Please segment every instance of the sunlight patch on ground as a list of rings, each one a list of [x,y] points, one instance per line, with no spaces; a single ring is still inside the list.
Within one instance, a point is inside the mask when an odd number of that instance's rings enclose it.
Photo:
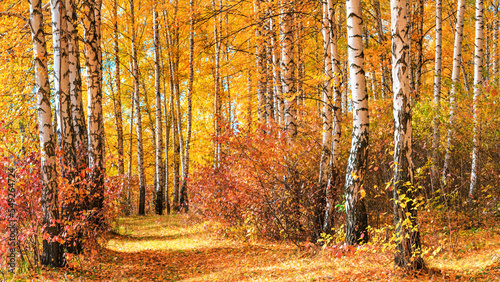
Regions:
[[[111,239],[106,243],[104,247],[114,251],[131,253],[145,251],[159,251],[166,250],[177,251],[203,249],[207,248],[228,247],[228,242],[219,239],[207,232],[207,226],[203,223],[196,223],[184,225],[180,225],[179,221],[184,220],[180,214],[167,217],[150,216],[123,218],[119,220],[121,226],[118,231],[119,236]]]
[[[34,274],[27,280],[58,281],[457,281],[461,280],[488,281],[500,281],[500,233],[497,228],[461,230],[451,246],[445,235],[427,235],[424,240],[431,249],[424,259],[431,271],[409,275],[394,268],[393,253],[377,245],[358,248],[354,251],[340,254],[333,248],[323,248],[312,245],[299,249],[290,243],[283,243],[254,240],[232,239],[222,236],[218,231],[217,225],[205,222],[195,222],[183,215],[172,215],[168,216],[149,216],[120,218],[113,233],[109,234],[101,249],[90,258],[85,255],[80,255],[78,260],[73,259],[73,269],[45,270],[39,274]],[[433,255],[433,250],[440,250]]]

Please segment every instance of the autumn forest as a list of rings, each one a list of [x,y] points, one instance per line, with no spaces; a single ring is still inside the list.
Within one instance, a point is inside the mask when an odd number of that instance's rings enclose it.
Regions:
[[[488,281],[500,279],[500,99],[499,0],[313,0],[191,0],[187,1],[87,0],[8,0],[0,2],[0,275],[3,281],[272,281],[473,280]]]

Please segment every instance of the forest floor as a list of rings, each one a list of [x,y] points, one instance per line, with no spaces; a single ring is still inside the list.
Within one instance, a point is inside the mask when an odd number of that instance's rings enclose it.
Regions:
[[[500,229],[494,227],[482,229],[478,228],[463,232],[454,241],[453,250],[445,243],[446,239],[431,232],[424,234],[424,241],[434,240],[435,246],[424,258],[430,269],[425,272],[408,275],[394,268],[392,251],[384,250],[382,245],[374,245],[344,250],[341,246],[326,248],[317,247],[312,244],[306,244],[301,249],[290,243],[274,243],[251,240],[233,239],[217,233],[214,225],[206,222],[194,221],[182,215],[163,216],[123,217],[118,220],[114,232],[108,234],[100,249],[85,256],[81,255],[72,258],[68,267],[60,269],[43,269],[33,273],[16,274],[12,280],[17,281],[31,280],[36,281],[443,281],[500,281]]]

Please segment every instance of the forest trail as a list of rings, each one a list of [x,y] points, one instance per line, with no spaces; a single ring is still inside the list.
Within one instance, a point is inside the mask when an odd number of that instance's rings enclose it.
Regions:
[[[364,246],[356,250],[323,249],[307,244],[300,250],[292,244],[234,240],[217,233],[220,226],[192,220],[183,215],[151,216],[136,216],[119,218],[114,231],[108,234],[99,251],[94,251],[93,257],[79,256],[72,259],[69,268],[46,270],[29,277],[35,281],[430,281],[489,281],[500,280],[500,232],[495,232],[495,236],[487,238],[480,230],[473,232],[468,239],[457,243],[458,253],[442,252],[433,259],[426,257],[426,262],[434,270],[424,274],[409,277],[393,268],[393,252],[374,246]],[[486,238],[490,240],[490,244],[485,243]]]
[[[367,254],[347,256],[337,259],[321,254],[320,249],[311,245],[301,250],[292,244],[233,240],[217,233],[217,227],[207,223],[194,222],[182,215],[158,216],[139,216],[120,218],[116,229],[108,238],[96,258],[97,263],[84,262],[79,268],[88,270],[80,273],[80,277],[86,280],[127,281],[349,281],[370,281],[374,279],[385,280],[390,278],[392,271],[392,255],[388,253],[384,254]]]

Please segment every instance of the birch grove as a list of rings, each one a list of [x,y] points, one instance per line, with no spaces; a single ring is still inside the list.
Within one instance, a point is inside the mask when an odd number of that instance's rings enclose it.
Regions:
[[[189,225],[187,241],[201,231],[196,225],[203,222],[203,232],[230,235],[235,241],[261,239],[304,247],[321,246],[321,253],[341,262],[352,254],[367,259],[364,248],[373,248],[405,272],[421,271],[441,260],[449,261],[460,247],[460,256],[471,256],[472,250],[461,246],[487,238],[495,245],[495,223],[499,213],[500,136],[499,93],[499,0],[484,1],[362,0],[335,1],[271,0],[234,1],[228,0],[153,1],[115,0],[59,0],[22,2],[6,0],[0,5],[0,90],[0,226],[5,226],[0,242],[0,262],[22,261],[19,279],[24,279],[32,268],[61,280],[60,272],[43,266],[75,268],[74,279],[87,272],[89,257],[102,265],[104,257],[94,253],[114,247],[105,241],[110,230],[120,237],[132,221],[139,237],[150,236],[153,230]],[[394,273],[385,262],[371,265],[361,264],[360,269],[374,267],[385,269],[372,279],[391,280]],[[478,278],[470,263],[462,273],[446,272],[447,277]],[[338,280],[337,269],[330,267],[328,276]],[[478,244],[473,251],[479,253],[487,248]],[[251,277],[265,281],[264,272]],[[95,279],[104,279],[106,268]],[[483,272],[490,274],[494,270],[488,266]],[[190,260],[197,253],[185,252]]]

